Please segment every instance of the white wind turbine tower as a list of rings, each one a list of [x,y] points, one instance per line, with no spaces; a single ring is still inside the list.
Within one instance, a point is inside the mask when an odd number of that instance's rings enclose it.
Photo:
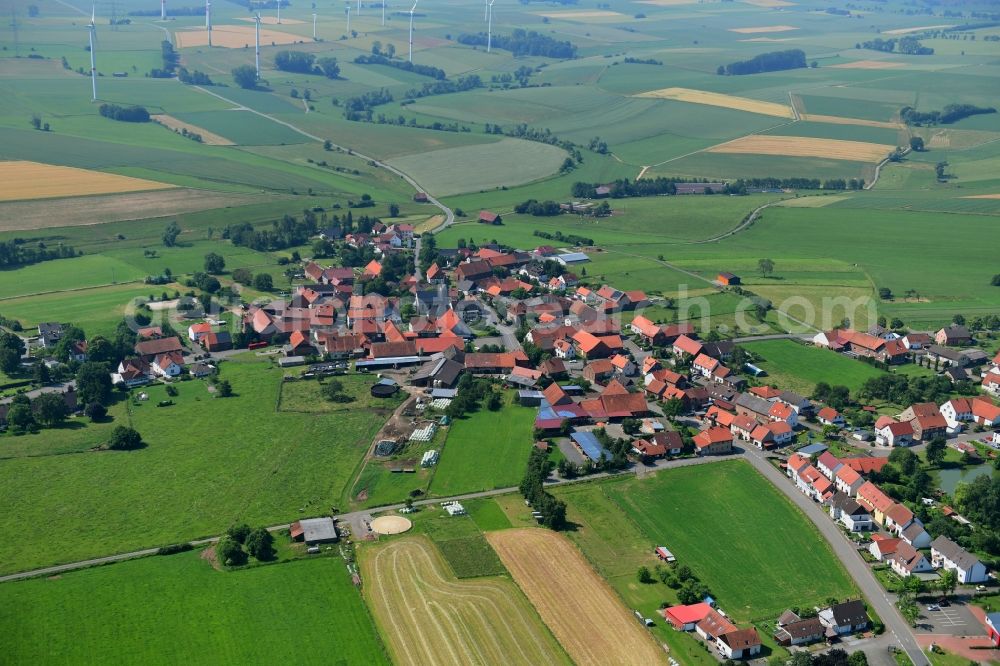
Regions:
[[[488,21],[489,17],[490,5],[490,0],[485,0],[484,11],[484,21]]]
[[[161,0],[161,21],[165,21],[166,19],[166,0]]]
[[[347,19],[346,32],[347,35],[350,35],[351,29],[350,30],[351,10],[351,6],[350,2],[345,3]]]
[[[254,15],[255,27],[255,66],[257,79],[260,79],[260,32],[261,18],[259,13]]]
[[[211,4],[210,0],[206,0],[206,22],[207,40],[207,44],[210,48],[212,45],[212,36],[211,13]]]
[[[280,12],[282,1],[283,0],[278,0],[277,5],[277,21],[276,19],[277,24],[281,24]]]
[[[408,61],[412,63],[413,35],[413,26],[414,12],[417,6],[419,0],[414,0],[414,2],[409,13],[410,16],[409,21]]]
[[[312,4],[312,17],[313,21],[312,30],[312,38],[316,41],[316,26],[317,18],[316,5],[314,1]]]
[[[488,12],[488,30],[487,49],[487,53],[491,53],[492,26],[492,7],[496,0],[487,0],[488,4],[487,6]]]
[[[96,7],[92,6],[92,13],[91,20],[88,26],[91,68],[92,92],[92,101],[97,101],[97,92],[96,79],[97,75],[96,68],[95,52],[96,38]]]
[[[361,0],[357,0],[357,15],[360,16],[361,14]]]
[[[385,24],[385,13],[386,5],[385,0],[382,0],[381,7],[382,12],[381,21],[381,25],[384,26]]]

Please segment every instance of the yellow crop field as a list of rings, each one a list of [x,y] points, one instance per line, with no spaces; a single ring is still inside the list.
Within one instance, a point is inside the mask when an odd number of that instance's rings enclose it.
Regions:
[[[527,601],[509,580],[498,578],[483,578],[458,581],[453,578],[436,547],[423,536],[415,536],[393,540],[364,553],[361,561],[365,594],[396,663],[417,666],[464,664],[567,664],[567,657],[548,633]]]
[[[212,47],[237,48],[252,47],[255,42],[255,30],[254,26],[238,25],[218,25],[212,27]],[[194,29],[178,30],[174,33],[178,48],[185,48],[207,46],[208,36],[203,27]],[[295,43],[306,39],[301,36],[270,29],[260,29],[260,39],[262,46],[271,44],[282,45]]]
[[[876,162],[886,157],[895,147],[890,145],[854,141],[792,136],[762,135],[750,135],[711,147],[706,152],[718,153],[772,155],[792,157],[811,157],[866,162]]]
[[[8,201],[143,191],[173,188],[173,185],[97,171],[25,161],[2,161],[0,165],[0,201]]]
[[[773,25],[771,26],[748,27],[728,29],[730,30],[728,31],[743,34],[748,34],[771,33],[792,31],[799,29],[795,27],[787,25]]]
[[[848,69],[870,69],[874,70],[883,69],[893,69],[905,67],[905,63],[877,60],[860,60],[831,66],[831,68]]]
[[[487,538],[518,584],[575,663],[582,665],[643,664],[667,663],[666,655],[620,600],[607,582],[600,578],[570,541],[555,532],[538,528],[520,528],[488,533]]]
[[[905,129],[905,125],[901,123],[871,120],[816,114],[801,114],[801,120],[833,124],[864,126],[898,130]]]
[[[667,99],[698,104],[702,104],[785,118],[793,118],[793,113],[789,106],[782,104],[762,101],[719,93],[676,87],[671,87],[637,94],[636,97]]]
[[[203,143],[207,145],[236,145],[230,140],[197,126],[187,123],[169,115],[163,114],[157,114],[150,117],[155,121],[171,130],[180,131],[185,129],[190,133],[195,133],[201,136]]]

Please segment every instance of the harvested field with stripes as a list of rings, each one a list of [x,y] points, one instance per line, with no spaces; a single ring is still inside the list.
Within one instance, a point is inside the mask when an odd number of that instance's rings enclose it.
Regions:
[[[705,152],[714,153],[772,155],[794,157],[814,157],[839,160],[866,162],[875,162],[884,158],[895,148],[891,145],[841,140],[790,136],[768,135],[751,135],[708,148]]]
[[[487,538],[520,587],[574,661],[579,665],[642,664],[667,663],[666,655],[616,595],[607,582],[600,578],[575,546],[563,536],[551,531],[538,528],[521,528],[488,533]]]
[[[817,114],[801,114],[800,118],[804,121],[819,122],[831,124],[850,125],[874,127],[897,130],[905,129],[905,125],[900,123],[870,120]]]
[[[361,562],[366,596],[392,654],[394,663],[422,666],[460,664],[567,664],[568,659],[514,584],[502,578],[478,578],[474,580],[456,581],[435,546],[425,537],[403,537],[364,552]]]
[[[188,133],[194,133],[200,136],[203,144],[210,145],[235,145],[233,141],[192,124],[186,123],[172,116],[164,114],[151,115],[151,119],[169,129],[179,132],[186,129]]]
[[[795,27],[787,25],[773,25],[771,26],[748,27],[728,29],[729,31],[741,34],[753,34],[772,33],[793,31],[799,29]]]
[[[675,100],[684,102],[714,106],[785,118],[792,118],[793,114],[791,109],[788,105],[717,93],[678,87],[671,87],[637,94],[637,97]]]
[[[74,196],[156,190],[173,188],[173,185],[91,170],[26,161],[0,161],[0,201],[30,200]]]

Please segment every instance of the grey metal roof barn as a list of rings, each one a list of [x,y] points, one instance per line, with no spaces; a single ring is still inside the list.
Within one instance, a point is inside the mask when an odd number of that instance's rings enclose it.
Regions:
[[[337,541],[338,535],[333,519],[329,517],[319,517],[321,518],[303,519],[293,523],[290,529],[290,533],[293,538],[297,538],[301,536],[303,541],[308,544]]]

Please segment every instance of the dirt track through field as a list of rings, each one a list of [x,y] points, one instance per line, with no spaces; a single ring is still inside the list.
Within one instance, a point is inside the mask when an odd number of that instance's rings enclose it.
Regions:
[[[195,133],[201,136],[202,142],[207,145],[222,145],[224,146],[235,145],[233,141],[197,126],[185,122],[172,116],[164,114],[157,114],[150,116],[153,120],[170,129],[176,131],[180,131],[185,129],[190,133]]]
[[[640,93],[637,97],[665,99],[715,106],[784,118],[794,118],[791,108],[784,104],[768,102],[724,94],[678,87],[671,87]]]
[[[851,141],[791,136],[769,135],[749,135],[738,139],[714,146],[704,151],[711,153],[746,154],[769,155],[791,157],[810,157],[863,162],[876,162],[886,157],[895,147],[890,145]]]
[[[60,197],[169,189],[176,186],[168,184],[91,170],[26,161],[0,161],[0,201],[34,200]]]
[[[521,528],[488,533],[487,538],[530,601],[574,661],[580,665],[644,664],[667,663],[666,655],[657,645],[648,632],[624,606],[609,585],[599,577],[573,544],[559,534],[539,528]]]
[[[391,541],[365,557],[362,562],[366,594],[396,663],[418,666],[465,664],[563,664],[566,660],[511,582],[494,578],[456,581],[433,544],[427,538],[414,536]]]

